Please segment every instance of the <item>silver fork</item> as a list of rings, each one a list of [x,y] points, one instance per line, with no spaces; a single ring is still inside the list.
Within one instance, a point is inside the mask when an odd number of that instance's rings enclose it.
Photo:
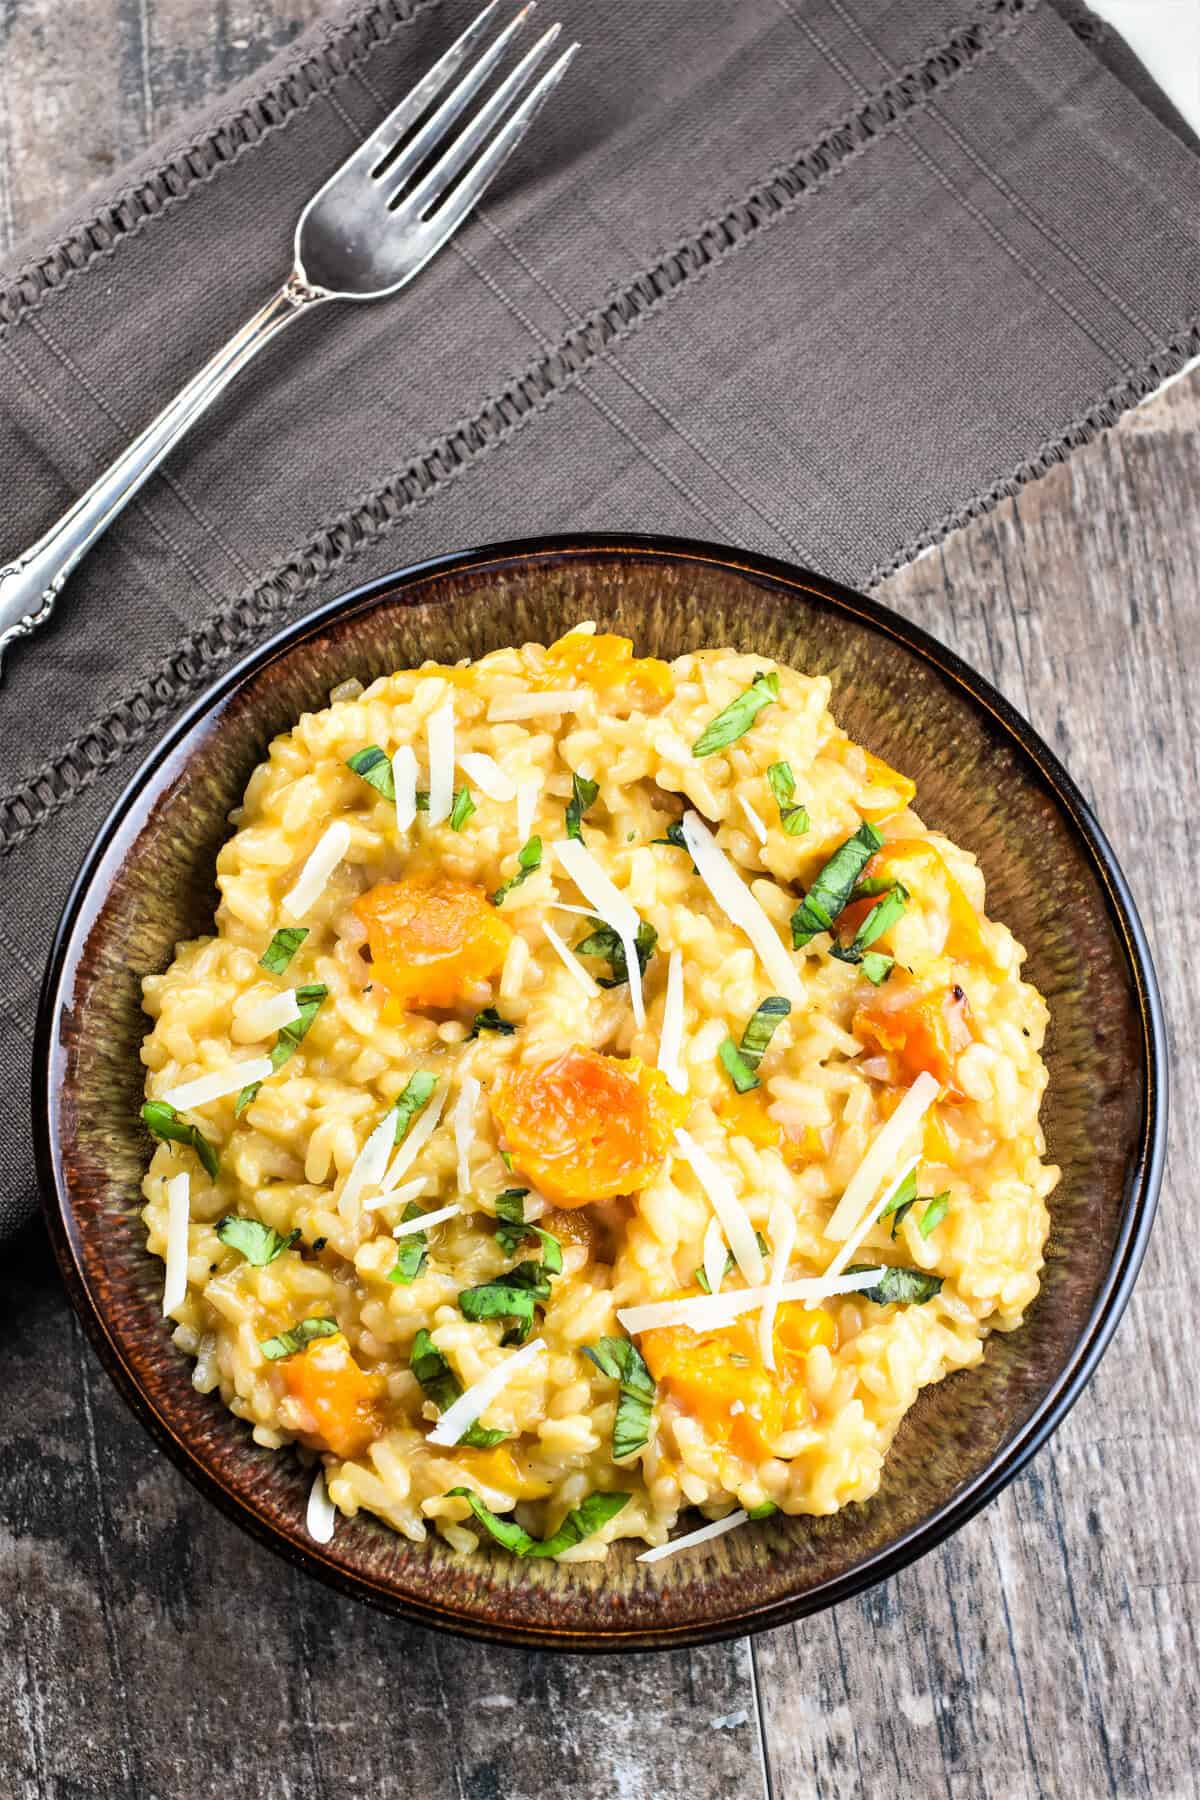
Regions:
[[[459,227],[518,143],[550,92],[562,78],[579,45],[569,46],[535,83],[534,75],[561,31],[553,24],[457,132],[452,129],[484,87],[537,2],[530,0],[432,111],[435,101],[486,35],[500,0],[492,0],[460,37],[309,201],[295,227],[293,269],[280,290],[207,363],[101,476],[33,546],[0,570],[0,668],[6,648],[48,619],[63,583],[91,545],[148,479],[176,443],[256,354],[294,319],[332,300],[365,301],[391,295],[409,282]]]

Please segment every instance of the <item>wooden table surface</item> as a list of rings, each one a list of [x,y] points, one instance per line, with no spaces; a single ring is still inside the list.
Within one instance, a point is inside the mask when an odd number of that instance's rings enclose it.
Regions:
[[[1200,1151],[1200,1090],[1185,1020],[1200,1017],[1200,962],[1190,926],[1199,889],[1196,677],[1200,669],[1200,374],[1197,369],[1042,480],[886,583],[881,598],[933,632],[996,682],[1055,748],[1093,802],[1131,879],[1159,961],[1175,1057],[1171,1165],[1158,1224],[1138,1290],[1101,1371],[1053,1441],[983,1515],[911,1570],[833,1613],[736,1644],[632,1659],[562,1658],[488,1648],[403,1626],[308,1583],[217,1515],[155,1450],[112,1391],[67,1307],[40,1227],[5,1252],[0,1277],[0,1609],[0,1792],[31,1799],[340,1800],[346,1795],[538,1800],[551,1793],[639,1800],[847,1800],[1019,1800],[1196,1796],[1200,1585],[1196,1476],[1200,1287],[1184,1256]],[[5,0],[0,7],[0,249],[50,216],[192,106],[253,69],[319,10],[306,0]]]

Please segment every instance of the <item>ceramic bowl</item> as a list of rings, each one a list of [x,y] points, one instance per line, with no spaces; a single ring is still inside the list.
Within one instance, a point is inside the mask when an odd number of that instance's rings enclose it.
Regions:
[[[575,538],[492,547],[422,565],[344,596],[283,631],[216,683],[154,750],[113,811],[70,896],[46,975],[35,1061],[37,1151],[50,1229],[73,1302],[118,1387],[188,1477],[254,1535],[316,1576],[418,1622],[512,1643],[583,1651],[698,1643],[782,1623],[831,1604],[895,1572],[961,1525],[1019,1471],[1077,1398],[1117,1325],[1146,1246],[1160,1176],[1165,1118],[1164,1037],[1152,964],[1124,878],[1078,791],[1046,746],[986,682],[923,633],[877,605],[813,574],[719,547],[636,538]],[[602,1565],[519,1561],[490,1546],[464,1560],[436,1538],[416,1547],[367,1515],[341,1522],[328,1547],[309,1540],[303,1523],[310,1476],[296,1453],[264,1451],[216,1398],[199,1396],[160,1316],[162,1266],[144,1250],[138,1192],[149,1148],[137,1115],[142,1094],[140,978],[169,964],[177,940],[212,929],[215,857],[248,777],[274,737],[351,675],[364,680],[432,657],[444,662],[530,639],[548,641],[585,616],[634,637],[640,653],[669,657],[696,646],[729,644],[832,678],[835,716],[851,735],[917,779],[921,816],[981,857],[991,908],[1030,950],[1026,972],[1050,1003],[1049,1087],[1043,1113],[1050,1159],[1062,1166],[1041,1293],[1021,1331],[991,1337],[982,1364],[925,1390],[898,1432],[877,1497],[825,1519],[777,1517],[651,1567],[620,1543]]]

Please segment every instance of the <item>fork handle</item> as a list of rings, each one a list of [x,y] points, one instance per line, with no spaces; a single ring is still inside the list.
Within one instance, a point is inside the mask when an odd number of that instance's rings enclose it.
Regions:
[[[97,538],[151,476],[177,442],[259,350],[303,312],[331,297],[324,290],[310,286],[294,273],[281,289],[220,349],[91,486],[36,543],[0,570],[0,669],[5,651],[18,639],[31,633],[49,617],[65,580]]]

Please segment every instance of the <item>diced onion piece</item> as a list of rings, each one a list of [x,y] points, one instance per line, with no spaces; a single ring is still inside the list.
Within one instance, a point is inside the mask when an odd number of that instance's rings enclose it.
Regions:
[[[784,1283],[797,1234],[797,1223],[791,1208],[781,1201],[776,1201],[771,1211],[769,1229],[772,1255],[767,1298],[764,1302],[759,1319],[759,1348],[764,1367],[772,1371],[776,1370],[774,1347],[775,1323],[778,1301],[777,1296]]]
[[[346,1176],[338,1201],[338,1210],[341,1217],[349,1222],[356,1221],[360,1213],[362,1196],[366,1192],[379,1186],[384,1176],[395,1135],[395,1113],[390,1107],[368,1136]]]
[[[682,1063],[682,1049],[684,1018],[684,988],[682,951],[677,948],[671,951],[669,957],[657,1063],[659,1069],[675,1092],[685,1094],[688,1087],[688,1077]]]
[[[448,818],[452,810],[454,793],[454,748],[455,726],[453,702],[447,701],[430,714],[427,723],[427,744],[429,768],[429,794],[428,823],[433,826]]]
[[[523,846],[531,834],[542,786],[541,778],[533,776],[521,780],[516,785],[516,822],[518,839]]]
[[[717,843],[715,838],[695,812],[689,811],[682,816],[682,836],[699,874],[716,903],[736,927],[742,930],[753,946],[777,991],[799,1005],[804,1005],[805,993],[799,974],[769,917]]]
[[[743,796],[739,796],[739,803],[754,834],[761,844],[765,845],[768,838],[768,831],[765,824],[749,800]]]
[[[617,1309],[617,1319],[632,1336],[665,1327],[684,1326],[698,1333],[720,1329],[744,1313],[757,1310],[770,1298],[780,1304],[795,1300],[812,1306],[826,1299],[863,1290],[876,1284],[886,1272],[883,1264],[849,1274],[802,1278],[784,1283],[777,1289],[765,1285],[735,1290],[715,1296],[696,1296]]]
[[[738,1266],[750,1287],[762,1283],[764,1276],[764,1263],[751,1222],[728,1177],[707,1151],[694,1140],[685,1129],[676,1130],[676,1142],[681,1153],[688,1162],[710,1201]]]
[[[372,1211],[386,1207],[390,1208],[405,1204],[423,1195],[429,1187],[429,1177],[418,1177],[386,1193],[379,1193],[362,1201],[362,1211]]]
[[[749,1514],[743,1510],[738,1510],[717,1521],[711,1522],[666,1544],[649,1549],[638,1556],[637,1560],[642,1563],[654,1563],[673,1555],[680,1551],[707,1542],[743,1525],[749,1521]]]
[[[635,1024],[640,1028],[645,1020],[640,964],[637,953],[636,940],[641,921],[635,909],[617,889],[591,852],[579,840],[566,839],[555,842],[554,850],[564,870],[590,903],[594,912],[620,936],[625,954]]]
[[[460,1214],[463,1209],[458,1203],[452,1203],[443,1207],[401,1223],[392,1230],[393,1238],[401,1238],[434,1226]]]
[[[719,1220],[715,1214],[710,1217],[704,1234],[702,1260],[704,1273],[712,1295],[719,1295],[724,1277],[727,1251]]]
[[[541,929],[549,943],[578,984],[589,997],[597,997],[601,991],[594,979],[566,943],[548,922],[541,920]]]
[[[186,1297],[190,1207],[190,1179],[186,1171],[168,1178],[165,1185],[167,1209],[165,1272],[162,1311],[164,1317],[170,1316]]]
[[[846,1187],[840,1200],[824,1230],[824,1235],[835,1242],[847,1238],[875,1197],[881,1184],[890,1178],[905,1143],[940,1091],[938,1081],[927,1071],[922,1071],[876,1136]]]
[[[884,1186],[878,1197],[830,1263],[826,1271],[826,1276],[833,1277],[840,1275],[866,1236],[881,1216],[889,1200],[917,1166],[920,1158],[912,1158],[897,1175]]]
[[[392,769],[395,798],[395,813],[397,830],[401,833],[406,833],[412,829],[417,817],[417,791],[418,765],[414,750],[408,745],[403,745],[394,752],[392,759]]]
[[[269,1057],[257,1057],[228,1064],[221,1069],[168,1090],[157,1098],[178,1110],[188,1110],[201,1107],[215,1100],[238,1092],[245,1086],[266,1080],[275,1070]]]
[[[510,802],[516,795],[516,785],[490,754],[480,752],[464,752],[459,755],[458,762],[462,770],[487,798],[502,803]]]
[[[385,1194],[392,1193],[436,1128],[446,1104],[448,1089],[443,1081],[438,1088],[401,1143],[381,1185]]]
[[[441,1416],[430,1433],[428,1442],[439,1445],[455,1445],[469,1427],[523,1368],[545,1349],[544,1340],[538,1338],[496,1364],[476,1382],[466,1389]]]
[[[308,914],[321,896],[331,874],[346,854],[351,842],[350,828],[344,820],[335,820],[324,831],[304,864],[297,881],[283,898],[282,908],[293,920],[300,920]]]
[[[328,1543],[333,1537],[338,1512],[328,1495],[323,1469],[317,1471],[309,1496],[306,1513],[306,1528],[310,1537],[320,1543]]]
[[[234,1005],[234,1024],[247,1039],[264,1038],[300,1018],[300,1008],[294,988],[256,998],[243,1005]]]
[[[576,711],[587,697],[587,690],[582,688],[521,693],[494,698],[489,705],[488,718],[490,722],[510,722]]]
[[[457,1159],[457,1179],[460,1192],[466,1194],[470,1189],[470,1165],[469,1154],[476,1136],[475,1116],[481,1089],[479,1079],[467,1074],[462,1080],[453,1112],[453,1127]]]

